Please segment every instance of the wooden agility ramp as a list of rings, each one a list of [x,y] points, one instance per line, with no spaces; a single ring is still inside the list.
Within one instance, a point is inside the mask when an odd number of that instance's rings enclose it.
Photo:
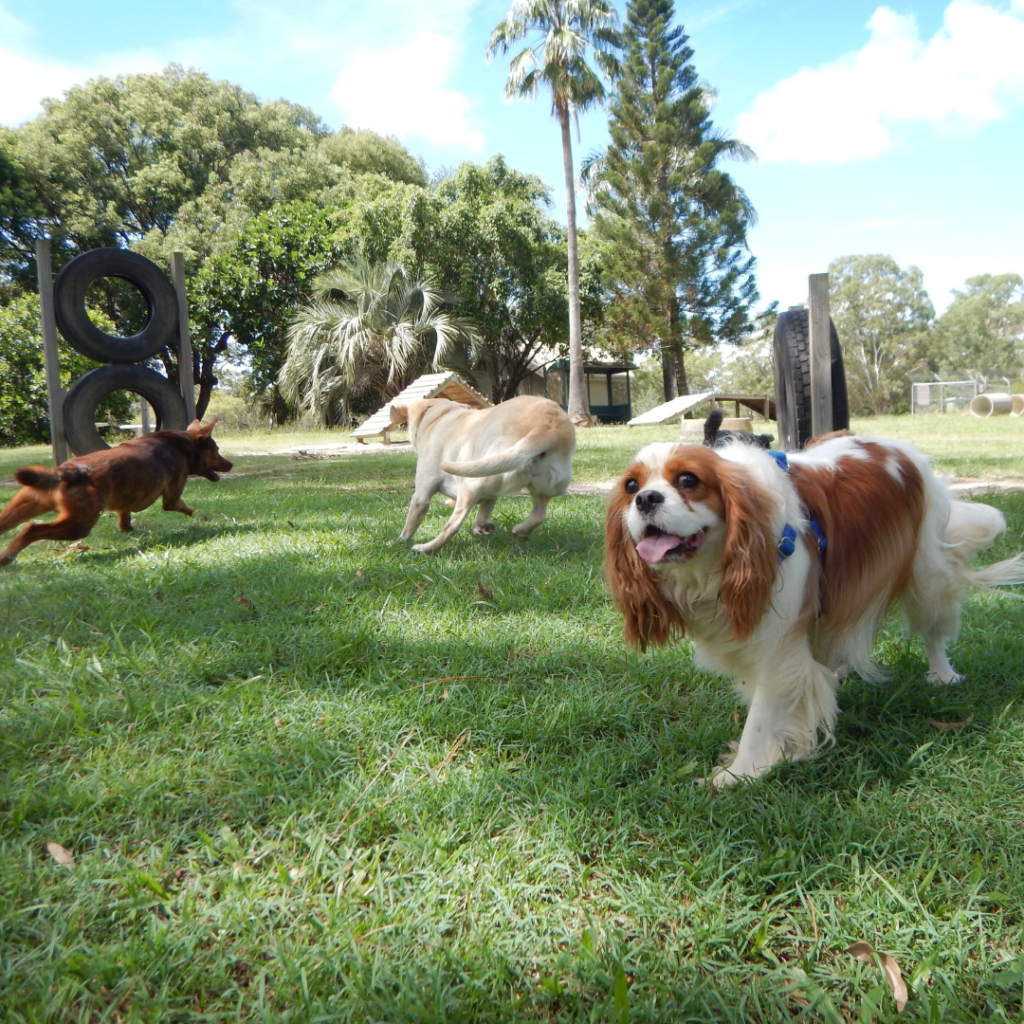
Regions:
[[[775,400],[772,396],[741,393],[712,392],[680,396],[635,417],[628,422],[628,426],[648,425],[666,423],[679,419],[687,413],[705,403],[735,402],[737,407],[736,415],[739,415],[739,405],[744,406],[768,419],[776,419]]]
[[[353,431],[350,436],[363,443],[372,438],[380,438],[384,444],[390,444],[390,433],[393,428],[390,416],[391,404],[400,404],[416,399],[444,398],[477,408],[491,407],[492,403],[474,388],[452,372],[441,372],[421,376]]]

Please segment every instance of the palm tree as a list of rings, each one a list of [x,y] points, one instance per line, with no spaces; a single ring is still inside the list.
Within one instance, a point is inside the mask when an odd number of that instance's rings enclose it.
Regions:
[[[321,276],[314,282],[315,296],[308,304],[297,310],[289,326],[287,356],[280,375],[280,386],[285,397],[317,415],[330,419],[341,405],[346,405],[353,387],[369,385],[385,399],[393,397],[428,365],[467,369],[467,350],[478,343],[473,327],[445,309],[442,298],[429,279],[413,280],[402,265],[394,261],[376,264],[357,258]]]
[[[534,97],[543,82],[551,92],[553,114],[560,124],[566,187],[567,217],[570,370],[568,412],[575,421],[589,414],[584,382],[575,195],[575,180],[569,119],[578,120],[578,113],[604,101],[605,90],[600,78],[587,61],[588,49],[593,48],[595,60],[607,76],[617,72],[616,51],[621,47],[617,14],[610,0],[515,0],[507,18],[494,29],[487,50],[488,59],[497,52],[505,53],[533,32],[541,36],[536,45],[525,47],[511,59],[505,93],[508,98]]]

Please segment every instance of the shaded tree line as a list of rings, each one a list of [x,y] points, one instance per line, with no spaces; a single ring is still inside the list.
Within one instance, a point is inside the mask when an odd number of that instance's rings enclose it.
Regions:
[[[918,267],[901,268],[891,257],[876,254],[841,257],[830,264],[830,303],[844,355],[851,411],[858,416],[908,411],[911,376],[956,378],[965,376],[1021,378],[1024,373],[1024,279],[1014,274],[982,274],[969,278],[962,289],[955,290],[949,307],[937,318]]]

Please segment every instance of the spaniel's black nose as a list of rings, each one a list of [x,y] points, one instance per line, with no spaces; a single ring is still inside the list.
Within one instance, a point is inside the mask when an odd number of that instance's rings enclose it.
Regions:
[[[641,514],[648,515],[654,510],[656,506],[664,502],[664,495],[658,490],[649,489],[638,492],[634,499],[636,507]]]

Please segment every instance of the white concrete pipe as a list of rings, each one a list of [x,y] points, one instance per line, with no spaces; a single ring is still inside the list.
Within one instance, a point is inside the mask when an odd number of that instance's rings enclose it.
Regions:
[[[970,403],[970,412],[974,415],[980,417],[990,417],[994,415],[1009,414],[1012,409],[1012,395],[1005,393],[987,393],[975,396]]]

